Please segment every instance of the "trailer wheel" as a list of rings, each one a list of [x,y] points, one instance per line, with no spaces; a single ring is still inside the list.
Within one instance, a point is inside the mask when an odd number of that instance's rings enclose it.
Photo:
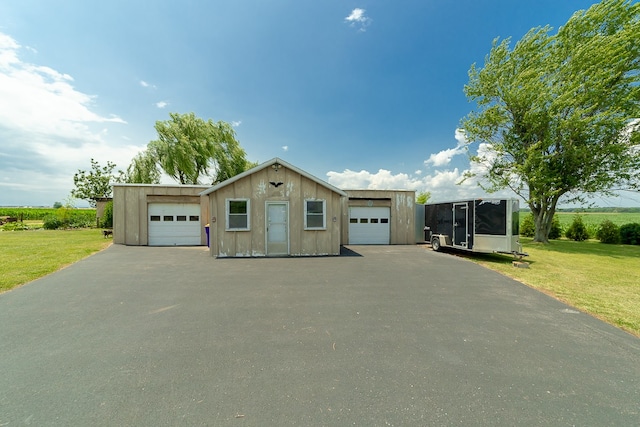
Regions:
[[[431,242],[432,248],[434,251],[440,251],[441,248],[440,241],[439,237],[435,236],[431,238]]]

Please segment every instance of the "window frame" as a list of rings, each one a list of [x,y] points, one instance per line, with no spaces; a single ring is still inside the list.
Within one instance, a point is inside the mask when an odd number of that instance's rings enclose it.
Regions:
[[[225,215],[226,219],[225,230],[228,231],[250,231],[251,227],[250,220],[250,199],[246,198],[229,198],[225,200]],[[242,214],[232,214],[230,211],[230,206],[231,202],[246,202],[246,213]],[[230,220],[232,216],[246,216],[246,227],[231,227],[231,223]]]
[[[304,199],[304,230],[326,230],[326,220],[327,216],[326,201],[325,199]],[[322,202],[322,227],[317,227],[309,226],[308,221],[309,215],[319,216],[320,214],[308,212],[308,202]]]

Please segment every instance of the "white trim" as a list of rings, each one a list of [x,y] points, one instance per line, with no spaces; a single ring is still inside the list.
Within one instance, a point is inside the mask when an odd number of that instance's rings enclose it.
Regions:
[[[326,230],[326,218],[327,214],[326,207],[326,200],[322,199],[304,199],[304,230]],[[308,202],[322,202],[322,227],[309,227],[307,223],[308,218],[307,205]]]
[[[251,229],[250,216],[251,218],[251,209],[250,211],[251,200],[248,198],[226,198],[225,201],[225,231],[250,231]],[[235,201],[242,201],[246,202],[246,210],[247,224],[246,228],[234,228],[230,227],[230,203]]]

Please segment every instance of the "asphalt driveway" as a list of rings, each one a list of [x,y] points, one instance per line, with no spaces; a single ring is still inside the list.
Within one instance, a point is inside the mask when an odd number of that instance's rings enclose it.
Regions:
[[[640,340],[527,287],[463,259],[414,246],[369,246],[351,247],[359,256],[293,259],[211,259],[203,248],[158,248],[115,246],[54,274],[0,296],[0,426],[45,425],[76,426],[219,426],[350,425],[366,426],[409,425],[640,425]]]

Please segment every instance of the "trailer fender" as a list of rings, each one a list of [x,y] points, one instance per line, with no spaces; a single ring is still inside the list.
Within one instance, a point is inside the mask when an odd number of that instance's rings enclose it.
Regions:
[[[441,247],[440,238],[438,235],[434,235],[436,236],[432,236],[431,241],[431,245],[433,250],[436,251],[440,251]]]

